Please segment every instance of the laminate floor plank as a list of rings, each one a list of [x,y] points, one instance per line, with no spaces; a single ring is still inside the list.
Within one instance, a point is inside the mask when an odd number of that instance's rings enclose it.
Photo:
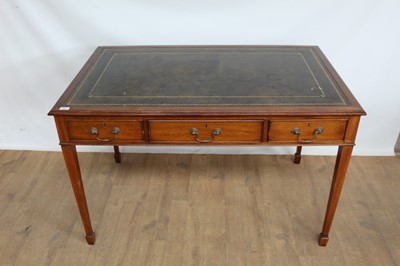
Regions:
[[[10,151],[0,150],[0,265],[208,265],[400,265],[400,177],[400,157],[353,157],[350,166],[330,234],[330,240],[327,247],[318,247],[317,238],[322,226],[335,160],[334,156],[304,156],[300,165],[293,164],[292,156],[256,155],[201,155],[123,154],[121,163],[116,165],[112,153],[79,153],[79,159],[93,227],[96,233],[96,245],[88,246],[84,237],[84,232],[61,152]]]

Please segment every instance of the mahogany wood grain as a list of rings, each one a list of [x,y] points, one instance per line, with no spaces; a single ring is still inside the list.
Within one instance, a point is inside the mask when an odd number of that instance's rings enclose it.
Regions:
[[[199,144],[200,142],[196,141],[195,136],[191,134],[191,129],[197,129],[199,134],[198,135],[198,140],[211,140],[209,144],[222,143],[227,143],[232,144],[237,142],[242,143],[248,143],[261,142],[262,126],[263,121],[231,120],[218,121],[214,120],[189,121],[185,120],[178,121],[162,120],[149,120],[150,138],[150,142],[155,143],[174,143]],[[221,133],[219,135],[212,137],[214,129],[220,129]]]
[[[335,168],[332,180],[331,188],[328,201],[323,227],[319,239],[319,244],[322,246],[326,246],[329,239],[329,233],[333,220],[334,215],[337,207],[341,192],[344,183],[347,170],[350,162],[353,146],[339,146]]]
[[[128,121],[120,119],[116,120],[97,120],[67,120],[67,125],[69,132],[69,137],[72,142],[77,141],[81,141],[96,140],[96,138],[103,140],[112,140],[107,142],[129,141],[136,142],[144,141],[144,138],[142,121]],[[113,136],[112,132],[113,128],[119,128],[119,133]],[[94,127],[99,133],[96,135],[91,134],[90,131]]]
[[[345,140],[345,143],[350,143],[354,144],[355,142],[356,137],[358,129],[358,126],[360,121],[360,117],[358,116],[352,116],[351,118],[350,116],[348,123],[344,140]]]
[[[347,124],[347,120],[303,120],[294,120],[288,121],[287,120],[279,121],[272,120],[270,123],[270,127],[268,141],[273,142],[299,142],[298,139],[299,139],[305,142],[311,141],[317,143],[327,141],[343,141],[346,128]],[[323,130],[321,134],[314,136],[315,130],[320,127]],[[300,130],[300,136],[293,134],[292,130],[296,128]]]
[[[93,245],[95,242],[95,234],[92,228],[91,222],[85,194],[84,187],[81,176],[81,174],[75,145],[61,145],[61,146],[67,169],[69,173],[70,180],[79,210],[86,234],[86,239],[89,245]]]

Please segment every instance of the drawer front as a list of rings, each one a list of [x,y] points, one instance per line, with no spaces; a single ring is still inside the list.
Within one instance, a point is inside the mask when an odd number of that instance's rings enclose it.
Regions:
[[[185,120],[180,121],[160,120],[149,121],[150,137],[150,142],[167,143],[165,142],[174,143],[228,143],[256,143],[261,142],[261,136],[263,121],[249,120],[217,121],[203,121],[195,120],[191,121]]]
[[[313,143],[321,143],[338,142],[343,141],[345,134],[347,124],[347,120],[343,119],[344,120],[304,120],[294,121],[272,120],[269,125],[268,142],[275,142],[298,143],[302,144]]]
[[[100,143],[129,142],[139,142],[144,141],[143,125],[143,121],[133,120],[71,120],[67,122],[68,132],[71,141],[92,141]]]

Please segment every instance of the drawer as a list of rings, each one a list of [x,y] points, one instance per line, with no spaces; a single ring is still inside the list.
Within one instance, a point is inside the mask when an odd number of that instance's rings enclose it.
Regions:
[[[67,125],[69,137],[71,141],[93,141],[101,143],[116,142],[137,142],[144,141],[143,122],[139,120],[68,120]]]
[[[255,143],[261,142],[261,136],[263,121],[259,120],[240,120],[218,121],[212,120],[208,121],[198,120],[181,120],[177,121],[165,120],[154,120],[149,121],[150,137],[150,142],[167,143],[220,143]]]
[[[343,119],[344,120],[303,120],[293,121],[275,120],[271,120],[269,125],[268,142],[276,142],[299,143],[324,143],[343,141],[347,124],[347,120]]]

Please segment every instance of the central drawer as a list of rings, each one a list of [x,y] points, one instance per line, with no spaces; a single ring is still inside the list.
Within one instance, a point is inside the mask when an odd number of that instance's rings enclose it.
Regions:
[[[262,132],[263,120],[179,120],[149,120],[150,141],[154,143],[191,143],[195,144],[218,143],[257,143],[262,141]]]

